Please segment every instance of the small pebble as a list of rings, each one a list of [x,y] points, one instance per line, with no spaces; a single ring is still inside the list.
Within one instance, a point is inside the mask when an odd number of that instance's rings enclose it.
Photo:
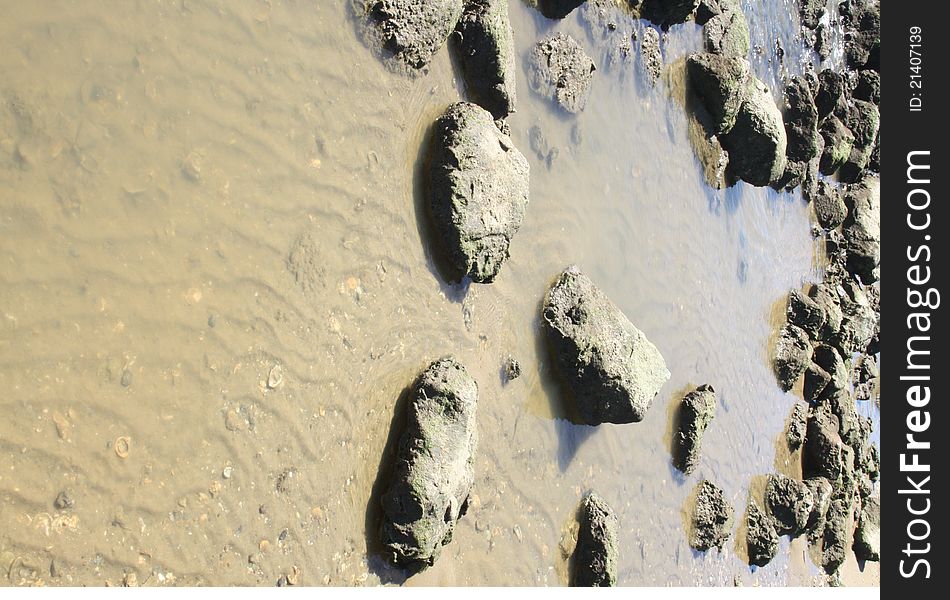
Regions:
[[[222,475],[224,479],[229,479],[231,478],[233,473],[233,468],[230,466],[228,466],[223,469]]]
[[[64,490],[59,493],[54,501],[54,505],[56,509],[63,510],[73,508],[75,503],[74,500],[69,492]]]

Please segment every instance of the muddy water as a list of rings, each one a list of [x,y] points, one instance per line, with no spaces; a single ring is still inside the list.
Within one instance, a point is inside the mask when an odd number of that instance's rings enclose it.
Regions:
[[[781,393],[768,366],[770,340],[785,291],[820,276],[820,264],[801,197],[742,185],[721,192],[707,188],[688,142],[686,118],[664,82],[652,90],[632,64],[598,71],[588,109],[567,119],[531,93],[521,72],[518,111],[510,120],[513,138],[532,163],[531,204],[496,284],[466,287],[444,281],[420,206],[418,169],[428,126],[462,91],[445,48],[425,76],[413,80],[387,72],[357,38],[341,2],[140,2],[115,3],[8,3],[0,27],[0,576],[0,584],[274,584],[283,576],[305,585],[400,583],[404,577],[384,565],[374,541],[377,481],[401,392],[430,360],[451,352],[467,365],[480,387],[476,498],[436,566],[406,582],[411,585],[564,585],[571,523],[579,498],[594,488],[618,510],[622,526],[622,584],[812,584],[820,579],[800,544],[783,541],[778,560],[753,574],[732,541],[722,554],[691,552],[684,531],[683,503],[702,476],[718,482],[741,516],[753,477],[786,467],[779,439],[796,395]],[[660,348],[673,375],[642,424],[593,428],[571,424],[539,332],[538,303],[553,276],[570,262],[579,264]],[[706,382],[720,391],[721,403],[696,473],[684,479],[670,465],[671,406],[688,387]],[[514,0],[510,4],[520,64],[534,40],[553,29],[571,31],[597,59],[600,52],[576,15],[555,24]],[[780,31],[790,56],[798,19],[747,3],[755,41]],[[701,45],[698,26],[675,26],[662,43],[668,64]],[[549,164],[532,150],[530,129],[537,125],[556,156]],[[509,354],[521,362],[523,376],[504,386],[499,368]],[[859,583],[875,575],[848,564]],[[774,11],[795,10],[794,4],[775,0]],[[770,73],[765,54],[755,68]]]

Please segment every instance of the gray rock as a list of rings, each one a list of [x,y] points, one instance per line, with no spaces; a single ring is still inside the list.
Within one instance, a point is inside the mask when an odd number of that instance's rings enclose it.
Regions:
[[[473,464],[477,443],[476,417],[477,385],[462,366],[450,357],[435,362],[424,371],[414,385],[410,393],[406,426],[399,442],[391,487],[381,498],[383,512],[382,541],[392,554],[394,562],[416,570],[421,570],[435,563],[443,546],[451,540],[457,520],[465,513],[474,478]]]
[[[703,27],[704,47],[709,52],[730,56],[747,57],[750,50],[750,34],[746,18],[741,10],[731,10],[712,17]]]
[[[604,587],[616,585],[619,565],[619,522],[613,511],[601,497],[592,493],[582,503],[580,514],[580,524],[577,543],[573,557],[573,585],[581,587]]]
[[[817,340],[825,321],[825,311],[818,303],[798,290],[791,290],[787,302],[786,314],[788,322],[799,327],[807,333],[810,339]]]
[[[685,474],[691,473],[698,462],[701,441],[706,429],[715,415],[717,400],[715,391],[710,385],[705,384],[686,394],[679,407],[679,420],[675,441],[674,464]]]
[[[785,169],[787,140],[782,115],[765,85],[753,77],[749,85],[745,100],[741,106],[734,126],[723,138],[723,144],[730,156],[729,170],[737,177],[755,186],[766,186],[778,180],[783,174]]]
[[[359,32],[369,46],[379,54],[390,68],[412,74],[425,69],[435,53],[439,50],[453,30],[462,12],[462,0],[350,0],[352,10],[357,21]]]
[[[689,543],[692,548],[701,551],[706,551],[714,547],[721,548],[731,535],[734,509],[725,499],[722,489],[704,479],[697,487],[695,502],[692,513]]]
[[[655,29],[647,27],[644,30],[641,42],[641,59],[644,70],[653,84],[658,80],[662,72],[663,60],[659,44],[660,39],[658,33]]]
[[[842,181],[850,184],[858,181],[863,171],[868,167],[878,134],[880,115],[877,106],[870,102],[859,100],[853,100],[847,113],[846,125],[854,136],[854,142],[848,158],[841,167],[839,175]]]
[[[789,450],[793,452],[801,448],[805,438],[807,426],[808,412],[808,405],[798,402],[794,406],[790,416],[788,429],[786,433],[786,438]]]
[[[646,337],[590,279],[573,266],[561,273],[546,296],[542,310],[543,324],[561,374],[573,391],[580,417],[588,424],[640,422],[659,391],[671,376],[659,351]]]
[[[820,172],[827,176],[833,175],[850,157],[854,144],[854,134],[834,115],[830,115],[821,122],[820,132],[824,142],[824,146],[820,161]]]
[[[569,113],[579,113],[585,108],[590,92],[595,65],[579,43],[570,35],[563,33],[556,33],[538,42],[529,56],[529,85],[539,95],[554,100]]]
[[[880,498],[872,495],[864,504],[858,522],[854,537],[853,549],[857,558],[864,561],[880,562]]]
[[[769,563],[777,555],[779,537],[772,520],[762,511],[755,502],[750,500],[748,507],[747,518],[746,539],[749,564],[762,567]]]
[[[803,391],[803,397],[809,404],[814,405],[819,403],[825,396],[832,378],[828,372],[818,365],[813,362],[807,366],[804,376]]]
[[[820,410],[813,410],[809,416],[802,460],[802,469],[805,479],[823,477],[834,485],[840,480],[844,466],[845,445],[838,434],[838,423],[836,417],[828,411]]]
[[[849,539],[849,528],[851,524],[851,508],[844,500],[833,500],[827,514],[821,544],[821,565],[827,574],[834,574],[844,561],[846,557]]]
[[[809,488],[804,482],[779,474],[771,474],[768,478],[765,493],[765,506],[775,521],[776,530],[780,535],[788,534],[794,537],[804,532],[814,505],[814,499]]]
[[[516,99],[515,76],[516,72],[513,34],[509,19],[507,0],[465,0],[464,10],[456,27],[460,60],[469,92],[474,101],[487,110],[497,119],[503,119],[515,111]]]
[[[828,391],[836,392],[845,390],[850,382],[849,370],[844,360],[839,353],[833,346],[825,344],[818,344],[813,347],[813,359],[814,363],[823,369],[830,377],[829,385],[831,386]]]
[[[498,130],[490,113],[474,104],[458,103],[449,107],[434,126],[429,177],[430,207],[434,225],[441,238],[449,259],[459,277],[469,276],[476,282],[492,282],[508,257],[511,240],[521,226],[528,201],[529,185],[529,168],[527,160],[514,146],[510,138]]]
[[[787,156],[790,161],[801,162],[808,162],[820,155],[823,141],[818,131],[818,114],[811,88],[806,78],[800,76],[792,78],[785,89],[785,102],[784,120],[787,139]]]
[[[833,491],[832,485],[825,477],[816,477],[805,481],[814,501],[813,506],[808,518],[806,529],[810,534],[816,533],[820,536],[824,527],[826,516],[832,499]]]
[[[822,179],[818,181],[815,194],[810,197],[819,224],[826,230],[834,229],[841,225],[848,216],[848,209],[843,199],[839,188]]]
[[[855,384],[855,399],[859,401],[865,401],[870,399],[873,395],[875,383],[879,376],[879,370],[874,356],[865,354],[861,356],[857,362],[852,377]]]
[[[688,56],[686,66],[688,79],[692,90],[712,119],[712,129],[715,134],[720,135],[728,132],[733,128],[749,88],[749,82],[751,78],[750,63],[745,58],[723,56],[710,53],[699,53]]]
[[[821,329],[819,339],[827,341],[833,338],[840,329],[844,317],[840,305],[840,301],[836,292],[832,286],[823,282],[812,287],[808,295],[823,309],[825,317],[825,322]]]
[[[798,379],[805,371],[811,362],[812,346],[805,331],[792,324],[787,324],[781,333],[776,345],[775,354],[773,365],[780,384],[783,390],[788,391],[793,387]]]
[[[878,323],[878,317],[865,291],[854,280],[845,280],[838,286],[839,292],[838,296],[843,317],[840,328],[831,338],[830,342],[840,350],[843,356],[850,356],[856,353],[865,352],[874,336]]]
[[[880,188],[879,180],[872,178],[848,187],[844,200],[849,209],[849,215],[844,222],[843,231],[848,256],[847,265],[850,271],[860,277],[863,282],[872,283],[878,280],[881,257],[881,221]]]

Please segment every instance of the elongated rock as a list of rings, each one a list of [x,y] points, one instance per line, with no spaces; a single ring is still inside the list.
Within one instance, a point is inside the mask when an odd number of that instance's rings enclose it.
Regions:
[[[678,431],[675,438],[676,444],[674,458],[676,466],[685,474],[691,473],[698,462],[701,441],[706,429],[715,415],[717,399],[715,390],[709,384],[704,384],[686,395],[683,399],[680,407]]]
[[[571,113],[579,113],[585,108],[590,92],[595,66],[578,41],[566,33],[557,33],[543,39],[536,44],[529,57],[529,85],[539,95],[553,100],[565,110]]]
[[[868,561],[880,561],[880,496],[871,496],[864,504],[858,521],[858,525],[854,535],[853,551],[858,559]]]
[[[809,366],[812,354],[812,346],[806,332],[796,325],[788,323],[782,332],[776,345],[774,361],[774,368],[781,387],[786,391],[790,390]]]
[[[434,127],[429,181],[430,207],[435,229],[439,233],[451,263],[459,277],[469,276],[473,281],[487,283],[494,279],[509,256],[509,248],[512,238],[521,226],[528,201],[529,185],[529,168],[527,160],[514,146],[510,138],[497,129],[490,113],[472,103],[458,103],[449,107]]]
[[[514,52],[513,34],[509,19],[507,0],[466,0],[462,16],[457,25],[459,55],[469,92],[473,100],[491,113],[495,119],[503,119],[515,111],[516,97],[515,76],[516,72]]]
[[[383,512],[382,541],[390,551],[395,562],[415,570],[421,570],[435,563],[443,546],[451,540],[456,521],[465,513],[474,478],[473,464],[477,443],[476,417],[477,385],[461,364],[450,358],[443,358],[430,365],[420,376],[412,388],[409,400],[406,428],[399,441],[391,487],[381,498]]]
[[[747,515],[746,540],[749,564],[757,566],[766,566],[777,554],[779,539],[772,520],[755,502],[750,500]]]
[[[572,585],[582,587],[604,587],[616,585],[619,562],[619,521],[608,504],[597,494],[592,493],[582,502],[577,545],[573,555],[574,569]]]
[[[359,31],[366,42],[379,54],[390,68],[407,72],[411,74],[426,68],[434,55],[445,42],[453,30],[462,12],[462,0],[349,0],[357,21]]]
[[[689,545],[698,551],[706,551],[713,547],[721,548],[731,534],[734,509],[725,499],[723,492],[719,487],[707,480],[703,480],[698,486],[692,514],[691,530],[689,538]]]
[[[628,423],[641,421],[659,390],[671,378],[665,362],[656,347],[627,318],[613,302],[573,265],[562,272],[546,296],[542,311],[544,327],[561,375],[572,389],[580,417],[591,426],[606,423]]]

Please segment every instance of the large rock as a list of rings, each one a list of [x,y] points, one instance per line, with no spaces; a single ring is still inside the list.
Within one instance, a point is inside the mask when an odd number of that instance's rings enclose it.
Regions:
[[[509,244],[521,225],[528,201],[529,185],[529,168],[527,160],[514,146],[510,138],[498,130],[491,114],[474,104],[458,103],[451,106],[436,122],[433,133],[429,183],[430,205],[434,225],[447,251],[449,260],[459,277],[469,276],[475,282],[492,282],[509,254]]]
[[[787,324],[781,333],[776,345],[773,363],[776,375],[783,390],[788,391],[794,386],[800,376],[804,373],[811,361],[812,346],[805,331],[793,324]]]
[[[507,0],[466,0],[462,16],[456,27],[460,60],[469,93],[474,101],[487,110],[497,119],[503,119],[515,111],[516,97],[516,72],[513,34],[509,19]]]
[[[765,506],[775,521],[776,531],[780,534],[788,534],[794,537],[804,532],[814,505],[814,499],[808,487],[804,482],[779,474],[771,474],[768,478],[765,493]]]
[[[866,351],[874,336],[878,325],[878,318],[870,299],[862,287],[853,280],[849,279],[841,282],[838,288],[838,297],[843,317],[840,328],[831,338],[830,342],[840,350],[843,356],[850,356],[855,353]]]
[[[542,313],[543,324],[559,370],[573,392],[580,417],[588,424],[640,422],[657,394],[670,377],[665,361],[657,349],[646,337],[590,279],[573,266],[562,272],[545,297]]]
[[[836,417],[828,411],[822,410],[812,410],[808,420],[802,462],[802,471],[806,479],[823,477],[834,485],[840,480],[844,468],[845,452],[845,446],[838,432],[838,423]]]
[[[787,155],[790,161],[801,162],[806,162],[810,161],[819,155],[822,149],[822,141],[818,131],[818,114],[810,84],[804,77],[793,77],[785,89],[786,104],[784,114],[785,129],[788,141],[787,146]]]
[[[866,561],[880,561],[880,498],[872,495],[864,504],[858,522],[854,537],[853,549],[857,558]]]
[[[746,18],[740,9],[725,11],[711,18],[703,27],[704,46],[707,51],[728,56],[747,57],[750,50],[750,34]]]
[[[461,364],[450,358],[443,358],[435,362],[424,371],[413,386],[409,397],[405,429],[399,441],[392,483],[381,499],[384,517],[382,529],[382,540],[391,553],[396,563],[418,570],[431,566],[437,559],[443,546],[451,540],[456,521],[465,513],[474,478],[473,465],[477,442],[476,418],[477,386]]]
[[[825,341],[831,340],[837,333],[840,329],[843,319],[843,315],[838,295],[833,286],[826,282],[822,282],[813,286],[809,293],[809,297],[813,299],[823,310],[825,317],[825,322],[820,331],[819,339]]]
[[[580,525],[577,542],[573,558],[573,585],[584,587],[604,587],[616,585],[619,565],[619,521],[607,503],[599,496],[592,493],[582,503],[580,514]]]
[[[537,0],[538,9],[545,17],[553,19],[562,19],[584,3],[587,0]]]
[[[699,0],[643,0],[640,4],[640,16],[666,29],[672,25],[682,23],[689,19],[692,14],[699,4]]]
[[[362,37],[383,59],[390,68],[413,73],[426,68],[434,54],[439,50],[453,30],[462,12],[462,0],[350,0]]]
[[[707,480],[704,480],[698,485],[692,514],[689,544],[693,548],[702,552],[714,547],[721,548],[731,535],[734,509],[725,499],[721,489]]]
[[[689,393],[683,398],[679,410],[679,421],[675,441],[674,463],[686,475],[693,471],[698,461],[701,441],[707,427],[714,417],[717,403],[716,391],[710,385],[704,384]]]
[[[787,140],[782,116],[767,88],[759,81],[753,77],[732,129],[723,138],[723,143],[730,156],[729,169],[737,177],[755,186],[766,186],[778,180],[783,174],[785,169]]]
[[[852,97],[856,99],[871,102],[876,105],[880,105],[881,84],[880,73],[869,69],[860,71],[856,86],[852,93]]]
[[[824,120],[829,114],[845,114],[848,100],[845,76],[831,69],[825,69],[818,74],[818,87],[814,94],[819,120]]]
[[[590,92],[595,65],[579,43],[567,33],[557,33],[543,39],[536,44],[529,57],[529,83],[531,88],[540,95],[553,100],[569,113],[579,113],[585,108]]]
[[[750,500],[747,515],[746,540],[749,564],[756,566],[765,566],[775,557],[778,549],[779,537],[772,520],[759,507],[755,502]]]
[[[791,290],[788,296],[786,314],[788,322],[799,327],[808,334],[809,339],[817,340],[825,321],[826,317],[823,308],[811,298],[797,290]]]
[[[732,129],[746,96],[751,75],[750,63],[744,58],[723,56],[710,53],[691,54],[687,59],[686,68],[691,88],[712,119],[713,133],[720,135],[726,133]]]
[[[829,374],[830,378],[828,392],[839,392],[846,389],[850,381],[849,369],[837,349],[830,345],[826,344],[816,344],[813,349],[813,362]]]
[[[872,283],[878,280],[881,257],[881,224],[880,185],[878,179],[866,179],[860,183],[849,187],[845,196],[845,202],[849,209],[848,217],[844,222],[843,230],[848,256],[847,264],[850,271],[860,277],[863,282]]]

